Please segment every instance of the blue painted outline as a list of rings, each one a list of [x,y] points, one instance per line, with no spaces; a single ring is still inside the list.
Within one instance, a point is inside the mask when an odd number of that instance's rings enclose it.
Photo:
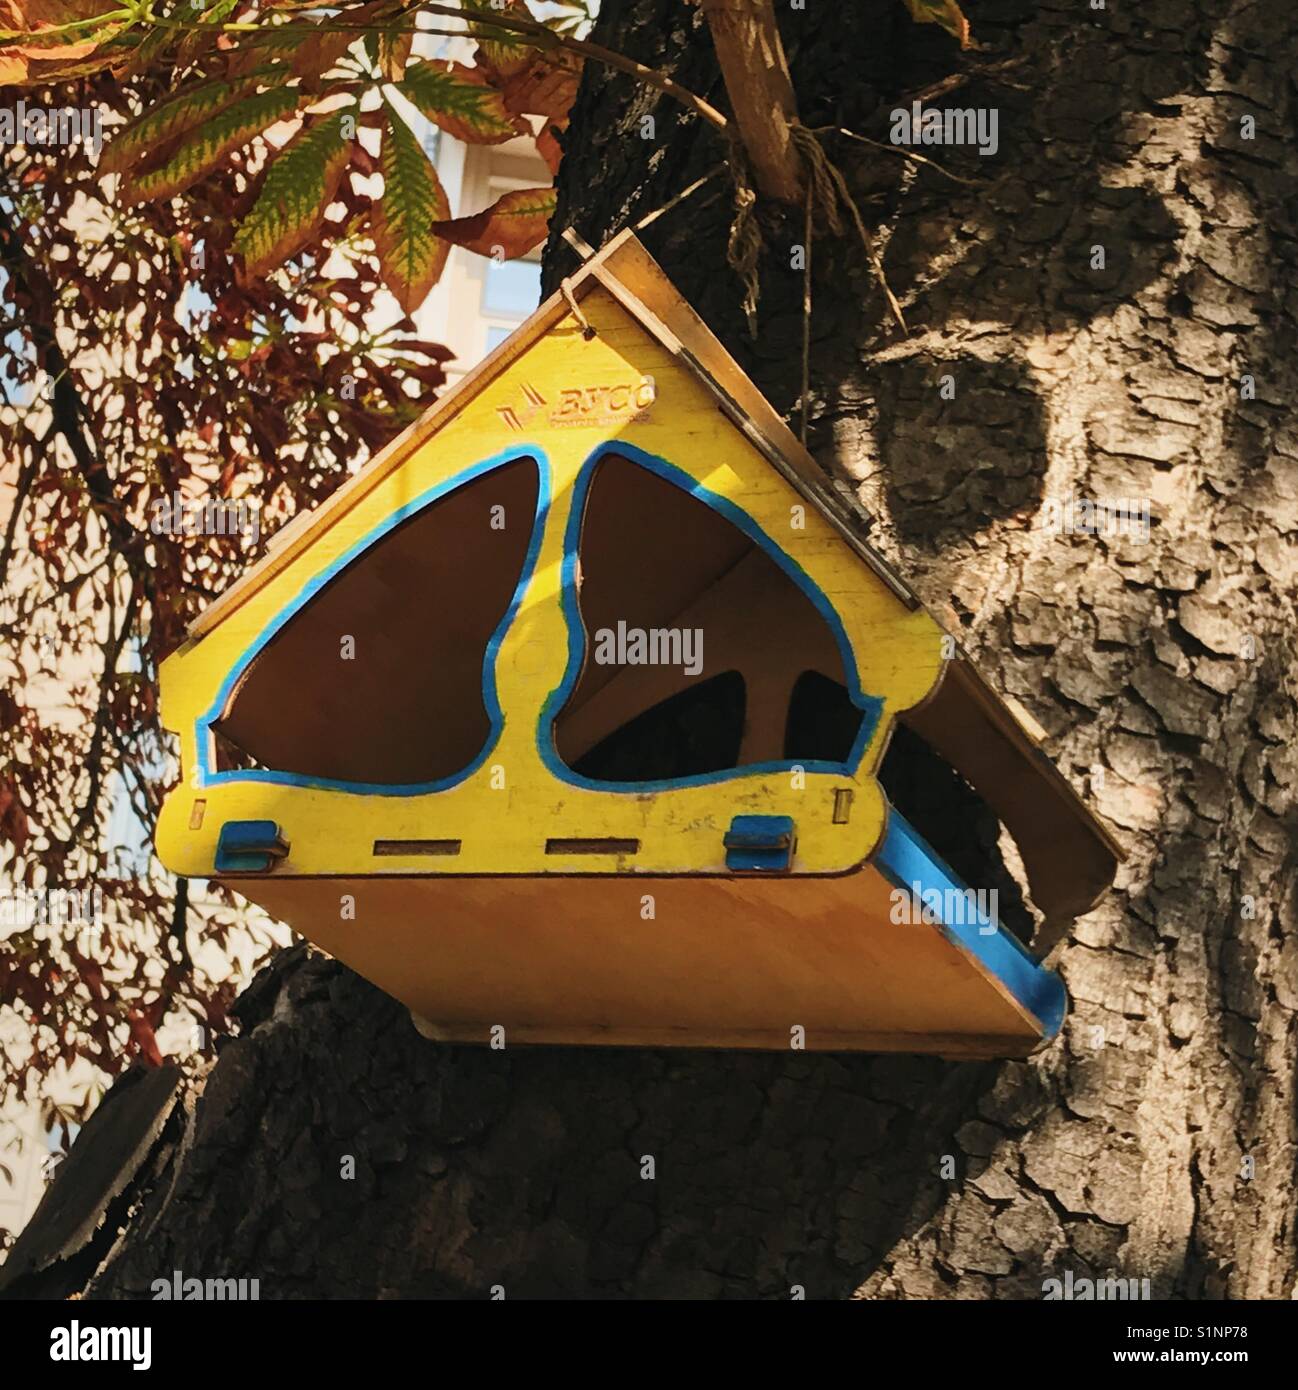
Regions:
[[[998,924],[995,933],[982,934],[976,923],[956,924],[941,923],[939,928],[946,939],[1002,984],[1016,1001],[1038,1021],[1044,1042],[1058,1034],[1067,1006],[1067,994],[1058,974],[1040,965],[1014,936]],[[871,860],[893,886],[910,893],[914,882],[919,884],[921,893],[929,890],[944,894],[949,891],[968,892],[967,885],[947,866],[902,815],[890,807],[887,831],[883,844]]]
[[[563,680],[544,702],[538,733],[538,750],[545,767],[561,782],[598,791],[639,793],[715,784],[801,768],[809,772],[853,776],[881,719],[884,701],[863,691],[854,652],[837,612],[819,586],[747,513],[663,458],[616,439],[599,445],[586,459],[577,475],[566,529],[561,583],[563,610],[568,631],[569,661]],[[809,599],[832,630],[843,662],[851,701],[862,713],[861,726],[848,758],[842,762],[819,760],[771,761],[682,778],[628,782],[599,781],[580,777],[559,758],[554,739],[554,723],[579,681],[587,643],[577,598],[576,575],[581,532],[590,485],[601,458],[611,454],[621,456],[651,471],[721,514],[767,553]]]
[[[551,471],[547,454],[537,445],[521,444],[479,462],[438,483],[390,514],[321,573],[313,576],[296,598],[276,615],[240,657],[220,687],[211,709],[196,722],[197,763],[203,787],[238,781],[313,788],[385,796],[407,796],[447,790],[471,777],[484,764],[499,740],[504,722],[496,688],[495,665],[500,646],[515,618],[539,557],[550,501]],[[266,769],[218,771],[209,769],[213,724],[220,719],[233,688],[261,649],[354,559],[409,518],[463,486],[503,466],[525,459],[534,461],[537,471],[537,506],[523,568],[506,613],[492,635],[484,653],[482,687],[484,704],[492,727],[480,753],[467,767],[447,778],[428,783],[402,784],[359,783]]]

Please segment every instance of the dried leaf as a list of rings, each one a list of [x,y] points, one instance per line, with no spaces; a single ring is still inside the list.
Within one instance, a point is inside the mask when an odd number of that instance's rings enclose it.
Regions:
[[[512,191],[504,195],[488,208],[472,216],[432,223],[432,231],[437,235],[477,253],[511,259],[524,255],[545,240],[556,200],[554,188],[532,188]]]
[[[549,168],[552,175],[557,178],[563,155],[563,149],[557,137],[563,127],[553,120],[546,123],[536,138],[537,149]]]
[[[536,45],[524,36],[505,29],[494,30],[492,38],[479,40],[476,52],[477,65],[502,82],[521,73],[530,65],[534,57]],[[506,6],[491,5],[506,15],[512,13],[523,19],[533,18],[524,0],[510,0]],[[474,15],[472,23],[478,32],[490,30],[490,19],[485,15]]]
[[[573,55],[562,52],[539,57],[522,72],[509,80],[504,87],[505,103],[509,111],[519,114],[527,113],[564,121],[568,118],[575,100],[581,76],[582,62]]]

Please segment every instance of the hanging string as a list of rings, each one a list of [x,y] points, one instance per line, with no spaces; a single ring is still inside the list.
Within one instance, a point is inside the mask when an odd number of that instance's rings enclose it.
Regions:
[[[816,134],[796,120],[790,123],[790,134],[818,203],[824,210],[827,222],[834,235],[841,236],[845,231],[844,215],[850,216],[869,262],[894,318],[903,332],[908,331],[901,307],[887,282],[875,242],[867,230],[856,203],[840,170],[828,158]]]
[[[760,289],[758,267],[763,247],[763,238],[756,214],[757,196],[750,176],[747,158],[739,138],[729,130],[730,162],[734,191],[735,215],[731,226],[727,250],[728,263],[744,284],[745,291],[742,303],[750,335],[757,337],[756,311]]]
[[[588,341],[596,337],[596,330],[590,323],[580,308],[572,291],[569,279],[563,279],[560,284],[560,289],[573,315],[581,326],[583,338]]]

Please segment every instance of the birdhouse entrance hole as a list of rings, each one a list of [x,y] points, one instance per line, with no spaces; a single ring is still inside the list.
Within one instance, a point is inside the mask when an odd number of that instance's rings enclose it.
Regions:
[[[817,592],[772,542],[746,532],[715,506],[674,479],[613,451],[595,462],[575,524],[579,529],[575,617],[584,632],[585,651],[579,677],[555,720],[554,737],[559,757],[581,777],[604,783],[662,782],[757,765],[814,762],[848,763],[866,715],[848,696],[844,658],[836,633],[811,596]],[[812,722],[794,715],[806,677],[812,675],[843,693],[832,750]]]
[[[227,747],[226,759],[321,781],[388,785],[433,784],[460,776],[488,746],[498,714],[486,706],[491,693],[489,648],[504,626],[524,574],[536,524],[540,477],[535,460],[524,458],[500,465],[398,518],[378,539],[365,539],[260,648],[239,678],[214,731]]]

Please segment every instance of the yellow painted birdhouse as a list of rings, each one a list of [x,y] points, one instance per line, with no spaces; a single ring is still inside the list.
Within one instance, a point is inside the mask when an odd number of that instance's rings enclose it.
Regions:
[[[1112,880],[1119,852],[1023,728],[907,588],[859,537],[854,518],[803,448],[630,233],[615,238],[470,375],[318,509],[285,528],[263,560],[210,608],[162,668],[163,718],[180,739],[183,776],[159,818],[158,852],[172,871],[224,881],[404,1002],[430,1036],[459,1041],[882,1050],[976,1056],[1025,1054],[1057,1030],[1064,1012],[1063,986],[987,909],[981,885],[963,882],[883,792],[878,770],[899,724],[970,786],[1015,839],[1035,904],[1055,930],[1092,906]]]

